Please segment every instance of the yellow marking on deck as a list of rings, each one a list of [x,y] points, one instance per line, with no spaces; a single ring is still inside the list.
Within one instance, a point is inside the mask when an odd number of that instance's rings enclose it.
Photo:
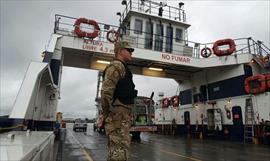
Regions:
[[[190,157],[182,155],[172,152],[167,151],[162,149],[160,149],[160,151],[165,153],[177,156],[188,159],[195,161],[203,161],[201,159],[193,158],[195,157]]]
[[[77,143],[80,147],[83,154],[84,154],[88,161],[93,161],[93,159],[91,157],[86,151],[84,147],[74,136],[70,130],[66,130],[71,134],[72,138],[76,141],[74,142],[78,142]]]
[[[86,152],[85,148],[81,148],[81,149],[83,153],[87,159],[89,161],[93,161],[93,160],[90,155]]]

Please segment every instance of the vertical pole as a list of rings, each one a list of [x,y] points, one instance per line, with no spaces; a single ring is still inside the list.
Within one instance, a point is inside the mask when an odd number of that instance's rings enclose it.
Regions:
[[[248,48],[249,54],[251,54],[250,44],[250,40],[251,38],[250,36],[247,40]]]
[[[169,7],[169,19],[171,19],[171,15],[170,6]]]
[[[151,15],[151,0],[149,3],[149,12]]]

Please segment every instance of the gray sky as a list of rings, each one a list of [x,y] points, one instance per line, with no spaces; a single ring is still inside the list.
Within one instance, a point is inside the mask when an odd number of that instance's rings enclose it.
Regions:
[[[1,101],[1,105],[0,114],[9,114],[11,110],[25,73],[30,61],[42,61],[41,54],[48,42],[54,26],[54,14],[60,14],[75,17],[84,17],[108,24],[118,25],[118,17],[115,12],[122,11],[121,0],[108,0],[70,1],[55,0],[47,1],[1,0]],[[184,8],[187,14],[187,20],[191,25],[189,32],[189,40],[204,43],[226,38],[234,38],[251,37],[257,40],[261,40],[270,48],[270,0],[265,1],[183,1],[185,4]],[[96,112],[94,100],[96,94],[97,76],[97,72],[92,70],[87,70],[65,67],[62,78],[61,95],[61,99],[59,103],[58,111],[63,112],[66,117],[86,117],[90,118],[94,117]],[[136,87],[139,91],[139,95],[149,96],[153,90],[157,96],[157,92],[162,91],[168,96],[176,95],[177,89],[177,85],[174,80],[158,78],[135,76],[134,80]],[[178,1],[167,1],[168,5],[177,5]]]

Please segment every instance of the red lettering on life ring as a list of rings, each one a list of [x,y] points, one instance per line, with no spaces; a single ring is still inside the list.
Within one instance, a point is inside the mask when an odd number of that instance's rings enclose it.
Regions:
[[[118,42],[119,34],[118,32],[114,30],[109,30],[111,31],[108,31],[106,36],[108,41],[112,43],[116,42],[117,40]]]
[[[211,56],[212,52],[212,50],[210,48],[206,47],[202,49],[201,52],[201,56],[205,58],[207,58]]]
[[[77,35],[77,36],[81,38],[82,37],[92,38],[92,39],[98,36],[100,29],[96,21],[87,19],[85,18],[80,18],[78,19],[77,19],[74,25],[75,25],[75,29],[74,31]],[[89,25],[93,25],[94,27],[94,31],[89,33],[89,32],[82,31],[80,28],[80,24],[82,23],[89,24]]]
[[[264,92],[266,89],[266,84],[265,77],[266,79],[265,75],[259,74],[258,75],[252,76],[245,79],[245,89],[246,93],[251,94],[255,94]]]
[[[232,54],[234,51],[235,53],[236,47],[234,40],[230,39],[222,39],[224,40],[219,40],[214,43],[213,48],[214,54],[218,56],[223,56]],[[221,45],[229,45],[229,49],[225,50],[221,50],[220,51],[219,46],[223,46]]]

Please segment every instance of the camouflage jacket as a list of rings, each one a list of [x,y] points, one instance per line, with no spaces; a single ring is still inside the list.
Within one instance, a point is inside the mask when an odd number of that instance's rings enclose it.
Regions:
[[[125,68],[123,64],[118,60],[114,60],[108,65],[104,71],[105,72],[104,74],[101,91],[101,104],[103,113],[105,116],[106,117],[111,109],[113,105],[112,106],[113,96],[114,92],[116,88],[116,86],[119,80],[125,76]],[[120,101],[116,100],[114,103],[114,105],[122,105],[124,106]]]

